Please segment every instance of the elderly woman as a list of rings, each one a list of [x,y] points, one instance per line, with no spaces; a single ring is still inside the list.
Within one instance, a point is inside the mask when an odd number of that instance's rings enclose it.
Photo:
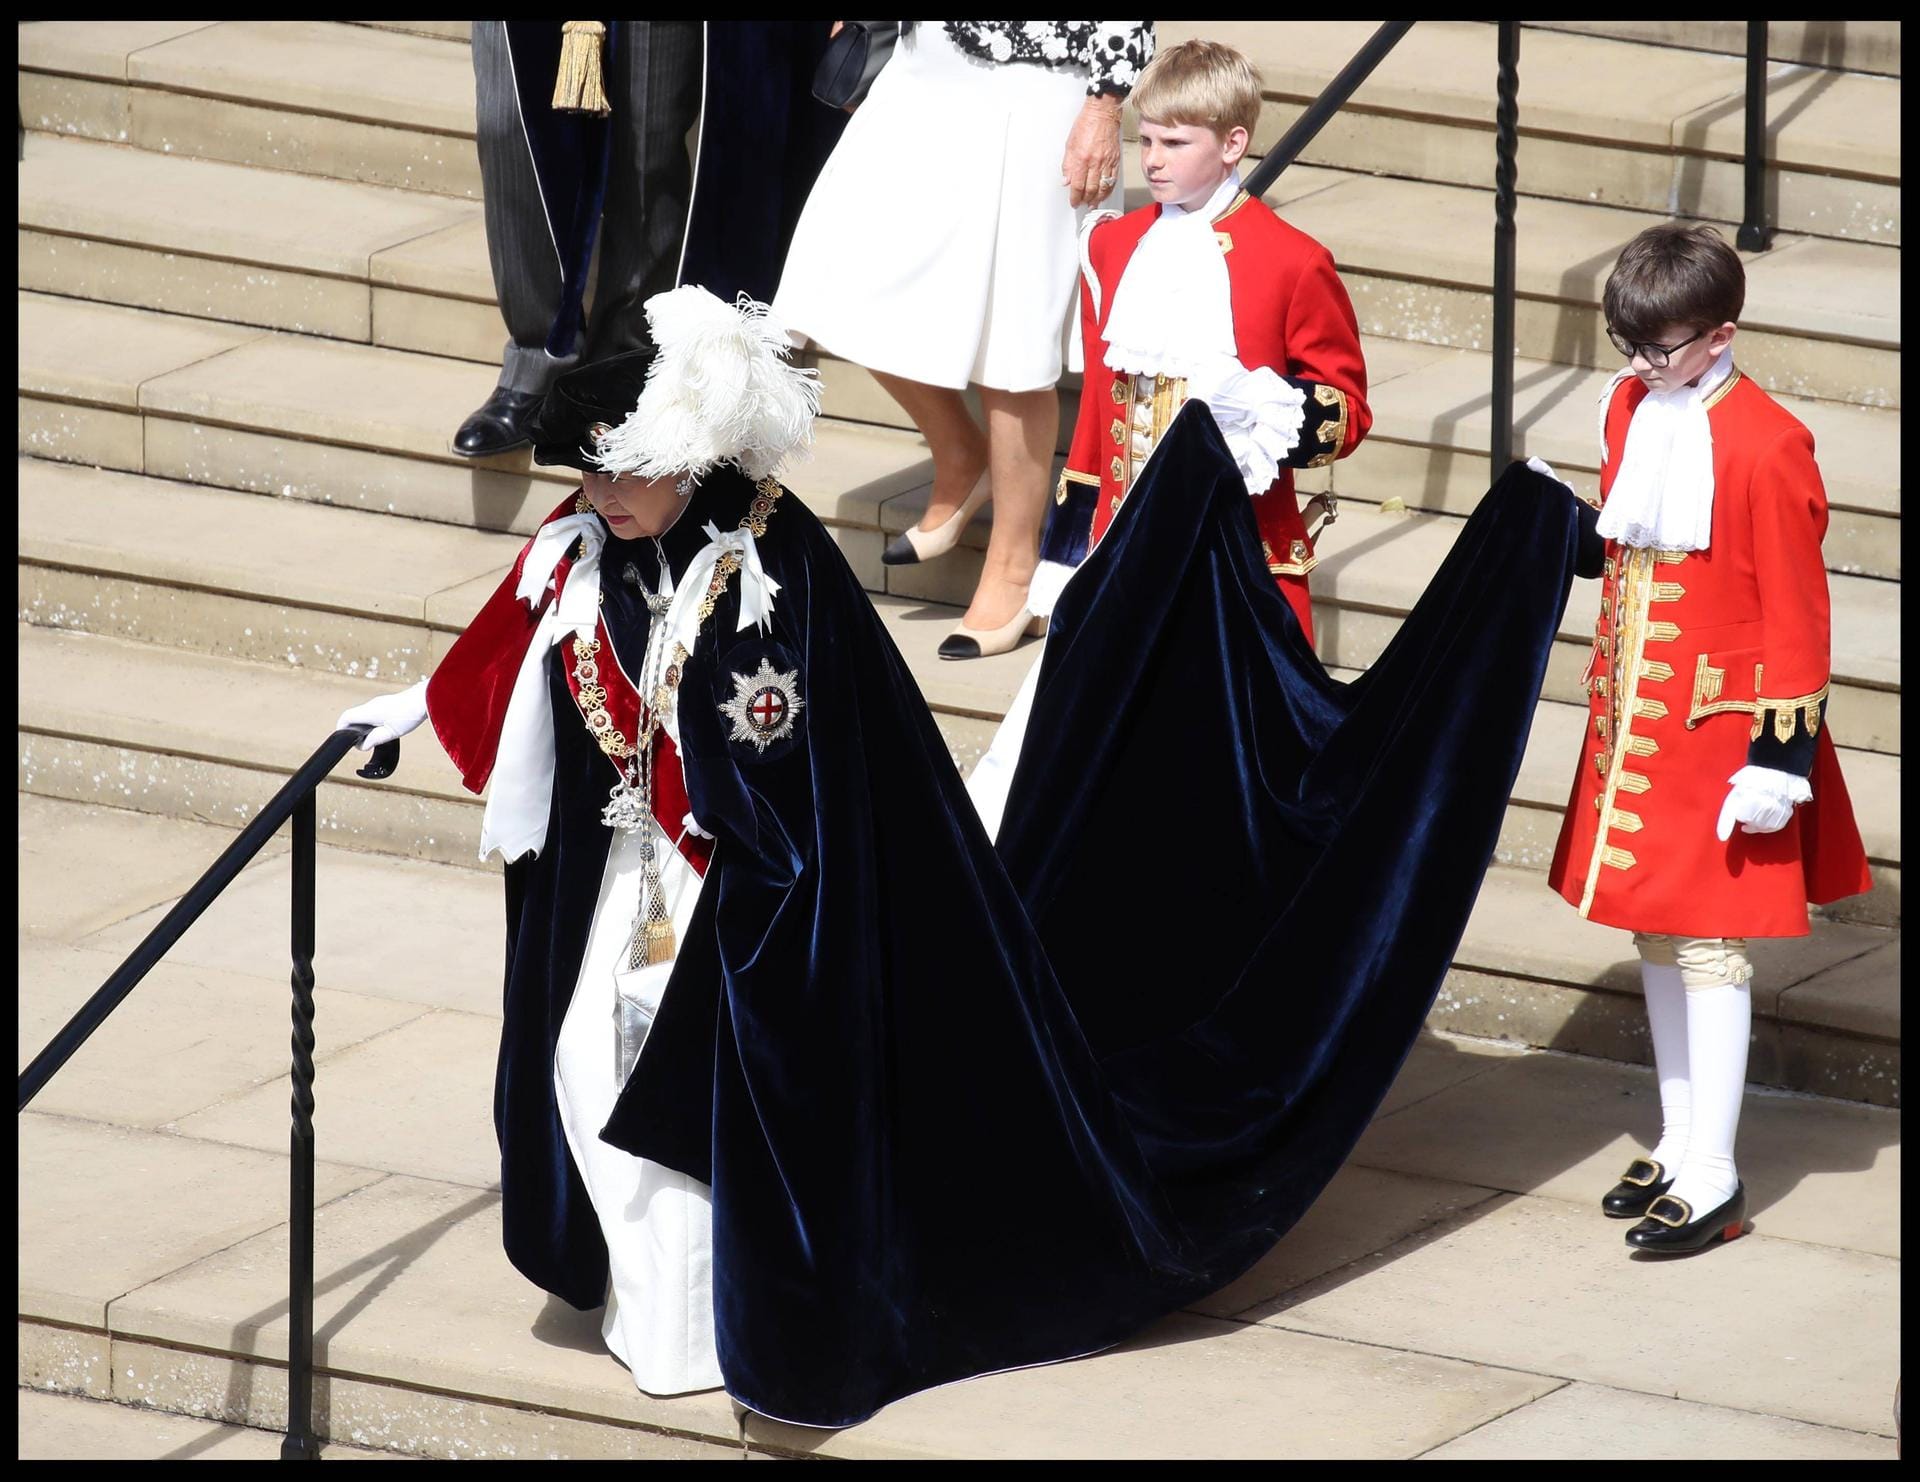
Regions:
[[[951,549],[974,512],[991,497],[996,511],[982,575],[964,619],[939,650],[955,660],[1005,652],[1036,622],[1027,607],[1058,424],[1055,389],[1069,342],[1077,281],[1077,231],[1086,209],[1118,193],[1121,103],[1154,50],[1152,21],[951,21],[910,23],[822,172],[796,230],[774,307],[790,326],[822,349],[867,368],[912,418],[933,453],[934,483],[925,517],[884,552],[889,565],[927,561]],[[987,426],[975,421],[961,393],[978,385]]]

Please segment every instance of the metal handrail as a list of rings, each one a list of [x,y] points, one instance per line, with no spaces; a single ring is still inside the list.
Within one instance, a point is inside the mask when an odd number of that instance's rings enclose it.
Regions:
[[[1748,21],[1744,158],[1744,214],[1736,239],[1739,249],[1758,253],[1769,249],[1773,227],[1768,223],[1765,196],[1766,154],[1766,76],[1769,22],[1763,20]]]
[[[1514,442],[1514,363],[1516,344],[1517,78],[1521,23],[1501,20],[1497,25],[1495,206],[1490,401],[1490,463],[1495,478],[1512,458]],[[1409,20],[1384,22],[1248,176],[1244,188],[1255,197],[1263,196],[1413,25]],[[1744,218],[1737,235],[1737,246],[1749,252],[1767,251],[1773,237],[1765,202],[1766,150],[1765,128],[1768,21],[1748,21],[1744,178]]]
[[[18,1110],[22,1111],[288,820],[292,822],[292,1129],[290,1142],[288,1426],[281,1450],[282,1460],[319,1459],[312,1421],[313,1238],[314,1218],[313,1051],[316,842],[316,790],[343,757],[373,728],[359,723],[333,732],[103,984],[48,1043],[19,1077]],[[398,764],[398,740],[381,744],[357,775],[376,780],[392,775]]]
[[[1490,478],[1497,480],[1512,459],[1515,339],[1517,167],[1517,69],[1521,30],[1517,20],[1497,22],[1495,210],[1490,409]]]
[[[1261,197],[1314,139],[1327,122],[1412,27],[1413,21],[1384,22],[1308,107],[1244,181],[1244,189],[1255,198]]]

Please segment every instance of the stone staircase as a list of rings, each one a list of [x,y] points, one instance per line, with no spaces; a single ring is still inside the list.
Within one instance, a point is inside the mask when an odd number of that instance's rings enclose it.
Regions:
[[[342,704],[425,674],[568,482],[517,454],[475,465],[447,452],[448,431],[488,391],[502,340],[480,220],[465,23],[147,23],[23,25],[20,82],[30,132],[20,174],[20,594],[22,686],[23,787],[237,822]],[[1273,191],[1274,205],[1334,250],[1364,324],[1377,425],[1358,455],[1309,479],[1343,497],[1314,585],[1322,656],[1338,670],[1363,670],[1387,643],[1486,485],[1492,28],[1423,21]],[[1900,871],[1898,40],[1882,27],[1786,28],[1770,97],[1782,234],[1751,263],[1741,362],[1815,430],[1834,511],[1827,545],[1835,614],[1833,722],[1879,884],[1831,913],[1849,926],[1898,926]],[[1597,477],[1593,400],[1615,360],[1600,327],[1599,290],[1617,245],[1669,209],[1725,221],[1738,204],[1740,58],[1581,29],[1528,29],[1521,64],[1517,442],[1587,489]],[[924,569],[882,567],[880,548],[923,509],[929,469],[922,443],[863,370],[828,358],[819,452],[792,482],[828,524],[900,643],[963,768],[979,755],[1029,658],[940,665],[931,652],[976,579],[986,516],[955,555]],[[1518,873],[1545,867],[1564,800],[1593,595],[1575,586],[1497,858]],[[413,747],[401,778],[372,790],[344,771],[327,793],[339,835],[364,847],[466,863],[474,808],[431,747]],[[1372,28],[1365,23],[1166,23],[1164,42],[1203,32],[1242,45],[1262,68],[1271,96],[1255,147],[1267,146]],[[1487,952],[1484,967],[1522,995],[1609,994],[1610,937],[1588,967],[1554,976]],[[1842,958],[1864,940],[1837,923],[1819,932]],[[1792,60],[1810,47],[1848,70]],[[1898,1037],[1889,983],[1883,1037]]]
[[[43,22],[21,25],[18,80],[27,141],[19,173],[19,789],[40,798],[236,828],[310,751],[341,708],[428,673],[569,481],[517,454],[476,464],[449,454],[448,435],[492,386],[502,342],[480,219],[467,22]],[[1824,914],[1807,940],[1758,944],[1754,1081],[1886,1106],[1899,1104],[1900,742],[1900,30],[1895,22],[1780,22],[1769,88],[1777,244],[1751,258],[1740,362],[1814,430],[1833,512],[1826,548],[1834,606],[1833,723],[1877,888]],[[1389,641],[1488,483],[1493,29],[1484,22],[1422,22],[1280,182],[1269,201],[1333,250],[1363,322],[1376,426],[1357,456],[1302,481],[1343,499],[1313,581],[1320,650],[1337,673],[1363,670]],[[1517,452],[1543,456],[1583,492],[1598,478],[1593,399],[1618,361],[1602,335],[1598,296],[1617,247],[1668,213],[1738,221],[1744,29],[1736,22],[1567,22],[1526,28],[1520,63]],[[1637,1063],[1650,1056],[1625,936],[1578,920],[1543,888],[1583,720],[1577,689],[1597,596],[1575,584],[1487,886],[1430,1024],[1437,1029]],[[979,757],[1033,651],[970,664],[939,664],[933,652],[973,586],[988,526],[982,516],[957,553],[926,568],[883,568],[879,551],[924,508],[931,465],[899,409],[860,368],[821,357],[827,404],[816,454],[788,482],[830,528],[890,628],[963,770]],[[434,745],[418,742],[392,781],[368,785],[344,766],[319,794],[323,839],[374,855],[472,868],[479,810]],[[1164,22],[1163,45],[1199,33],[1241,45],[1263,70],[1269,95],[1255,149],[1267,148],[1374,28],[1368,23]]]

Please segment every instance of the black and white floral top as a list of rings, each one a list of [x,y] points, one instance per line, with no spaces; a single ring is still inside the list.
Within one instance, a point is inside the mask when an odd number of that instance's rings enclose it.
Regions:
[[[946,32],[961,50],[976,57],[1003,63],[1026,63],[1052,67],[1085,67],[1090,73],[1087,92],[1127,96],[1154,55],[1155,46],[1154,21],[1084,21],[950,20],[943,23]]]

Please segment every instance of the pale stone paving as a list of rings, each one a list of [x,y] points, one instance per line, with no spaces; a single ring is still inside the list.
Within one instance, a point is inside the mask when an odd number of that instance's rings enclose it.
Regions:
[[[1891,1454],[1891,1384],[1898,1371],[1898,1116],[1876,1108],[1796,1096],[1749,1099],[1742,1166],[1755,1197],[1754,1234],[1706,1257],[1669,1264],[1633,1260],[1594,1203],[1657,1114],[1650,1074],[1633,1067],[1425,1035],[1352,1161],[1289,1238],[1235,1285],[1108,1354],[919,1394],[842,1433],[748,1421],[746,1442],[758,1452],[856,1456],[1397,1456],[1597,1454],[1628,1445],[1678,1457],[1780,1454],[1831,1459]],[[645,1397],[598,1342],[598,1318],[550,1300],[512,1271],[501,1252],[490,1096],[502,935],[498,875],[322,847],[319,874],[316,1340],[323,1364],[360,1377],[326,1382],[331,1432],[359,1445],[427,1455],[741,1456],[737,1423],[724,1395]],[[253,866],[21,1119],[21,1383],[257,1427],[284,1423],[284,1373],[245,1360],[285,1356],[286,857],[281,850]],[[223,829],[28,797],[22,815],[36,842],[20,884],[21,1042],[36,1046],[164,912],[167,896],[232,836]],[[139,1449],[266,1444],[205,1429],[116,1440],[33,1417],[26,1445]],[[1714,1318],[1651,1345],[1636,1312],[1686,1297]],[[86,875],[86,861],[112,857],[114,875]]]
[[[1573,920],[1541,881],[1563,805],[1593,594],[1576,583],[1488,882],[1431,1017],[1425,1034],[1355,1157],[1288,1240],[1231,1287],[1110,1354],[923,1394],[841,1434],[748,1423],[719,1396],[640,1397],[584,1316],[530,1288],[501,1256],[490,1101],[503,928],[498,871],[474,865],[478,808],[424,736],[386,784],[352,778],[352,757],[318,795],[322,852],[318,948],[319,1342],[322,1428],[357,1446],[457,1457],[1028,1456],[1887,1457],[1897,1367],[1900,831],[1899,27],[1893,22],[1772,22],[1768,149],[1782,237],[1751,271],[1741,363],[1815,431],[1831,503],[1836,733],[1877,884],[1800,942],[1759,944],[1752,1078],[1846,1098],[1750,1095],[1741,1138],[1755,1233],[1693,1262],[1635,1263],[1593,1204],[1657,1119],[1642,1008],[1623,936]],[[490,386],[502,336],[481,229],[467,22],[24,23],[20,243],[20,1041],[36,1049],[232,837],[344,706],[428,672],[571,477],[514,454],[472,465],[450,456],[446,436]],[[268,1456],[284,1414],[284,1355],[288,861],[278,839],[21,1118],[22,1455]],[[1363,325],[1377,423],[1358,455],[1300,481],[1347,501],[1315,579],[1321,653],[1344,679],[1378,658],[1485,487],[1493,27],[1423,21],[1268,197],[1336,253]],[[1524,32],[1516,440],[1590,494],[1596,478],[1592,398],[1616,362],[1599,331],[1598,286],[1619,243],[1668,211],[1738,221],[1743,29],[1738,23],[1581,22]],[[898,408],[860,367],[817,356],[827,403],[815,458],[790,476],[870,592],[963,773],[978,759],[1034,650],[956,666],[931,655],[977,580],[987,513],[944,562],[886,569],[879,551],[923,511],[931,465]],[[1163,44],[1203,31],[1249,49],[1271,95],[1252,152],[1268,149],[1374,23],[1162,23]],[[1699,1289],[1716,1320],[1652,1342],[1634,1315]]]

